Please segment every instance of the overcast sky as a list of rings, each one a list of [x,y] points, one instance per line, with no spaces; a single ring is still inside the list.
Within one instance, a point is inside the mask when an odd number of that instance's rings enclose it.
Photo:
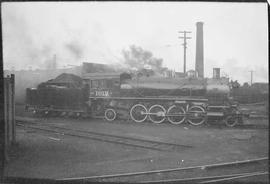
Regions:
[[[16,70],[21,69],[44,67],[44,62],[56,54],[58,66],[62,67],[68,65],[79,65],[83,62],[114,63],[122,61],[121,51],[130,45],[134,44],[152,52],[155,57],[163,59],[163,65],[176,71],[183,71],[183,53],[182,40],[177,38],[182,35],[177,31],[193,31],[190,35],[192,39],[188,40],[187,59],[187,70],[194,69],[195,64],[196,22],[200,21],[204,22],[204,52],[205,74],[206,78],[212,76],[212,67],[220,67],[222,74],[226,73],[230,78],[241,82],[250,81],[250,70],[254,70],[254,82],[268,82],[268,34],[267,3],[251,3],[171,2],[42,2],[14,2],[12,3],[2,3],[2,9],[4,68],[9,69],[13,66]]]

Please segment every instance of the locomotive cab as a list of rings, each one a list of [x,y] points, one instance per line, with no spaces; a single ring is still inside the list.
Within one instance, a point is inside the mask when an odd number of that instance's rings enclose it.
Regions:
[[[88,93],[89,95],[89,99],[88,104],[93,117],[98,117],[103,116],[105,107],[110,98],[116,97],[119,96],[121,81],[131,77],[129,74],[125,73],[88,73],[84,75],[84,81],[89,85],[89,89]]]
[[[86,82],[89,86],[89,97],[93,98],[96,97],[110,97],[114,95],[119,91],[120,85],[120,74],[118,73],[104,73],[106,74],[100,73],[90,73],[84,76],[85,84]]]

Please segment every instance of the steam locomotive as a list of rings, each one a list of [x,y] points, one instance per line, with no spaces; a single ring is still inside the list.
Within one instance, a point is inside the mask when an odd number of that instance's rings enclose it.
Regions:
[[[167,121],[173,124],[179,124],[187,122],[193,125],[200,125],[211,119],[219,120],[228,126],[232,126],[242,122],[242,113],[237,109],[237,104],[230,96],[230,87],[228,79],[217,76],[209,79],[205,78],[198,78],[195,71],[189,71],[186,77],[181,78],[177,77],[163,77],[143,75],[132,75],[128,73],[85,73],[82,78],[71,74],[62,74],[54,79],[41,84],[35,89],[27,89],[26,96],[26,106],[27,110],[45,115],[70,116],[79,116],[102,117],[109,121],[113,121],[118,118],[121,119],[131,119],[137,123],[141,123],[145,121],[150,121],[157,124]]]

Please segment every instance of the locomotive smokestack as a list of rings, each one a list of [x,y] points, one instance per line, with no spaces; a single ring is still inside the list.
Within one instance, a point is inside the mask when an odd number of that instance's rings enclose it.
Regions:
[[[195,69],[198,74],[198,77],[203,78],[204,76],[204,56],[203,39],[203,22],[197,22],[196,24],[197,28],[196,35],[196,58]]]

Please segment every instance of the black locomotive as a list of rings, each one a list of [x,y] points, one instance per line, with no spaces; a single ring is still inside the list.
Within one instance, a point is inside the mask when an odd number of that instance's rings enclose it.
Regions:
[[[82,78],[71,74],[63,74],[54,79],[41,84],[35,89],[27,89],[27,99],[26,97],[27,109],[35,113],[50,114],[58,115],[102,117],[109,121],[113,121],[117,118],[124,119],[131,119],[136,122],[139,123],[149,120],[154,123],[160,123],[167,121],[173,124],[179,124],[187,122],[193,125],[199,125],[210,119],[222,120],[227,126],[233,126],[241,122],[242,116],[235,103],[230,96],[230,91],[229,80],[225,78],[216,77],[209,79],[195,77],[197,73],[191,72],[184,78],[170,77],[164,77],[137,75],[133,75],[126,73],[120,73],[112,72],[110,73],[85,73]]]

